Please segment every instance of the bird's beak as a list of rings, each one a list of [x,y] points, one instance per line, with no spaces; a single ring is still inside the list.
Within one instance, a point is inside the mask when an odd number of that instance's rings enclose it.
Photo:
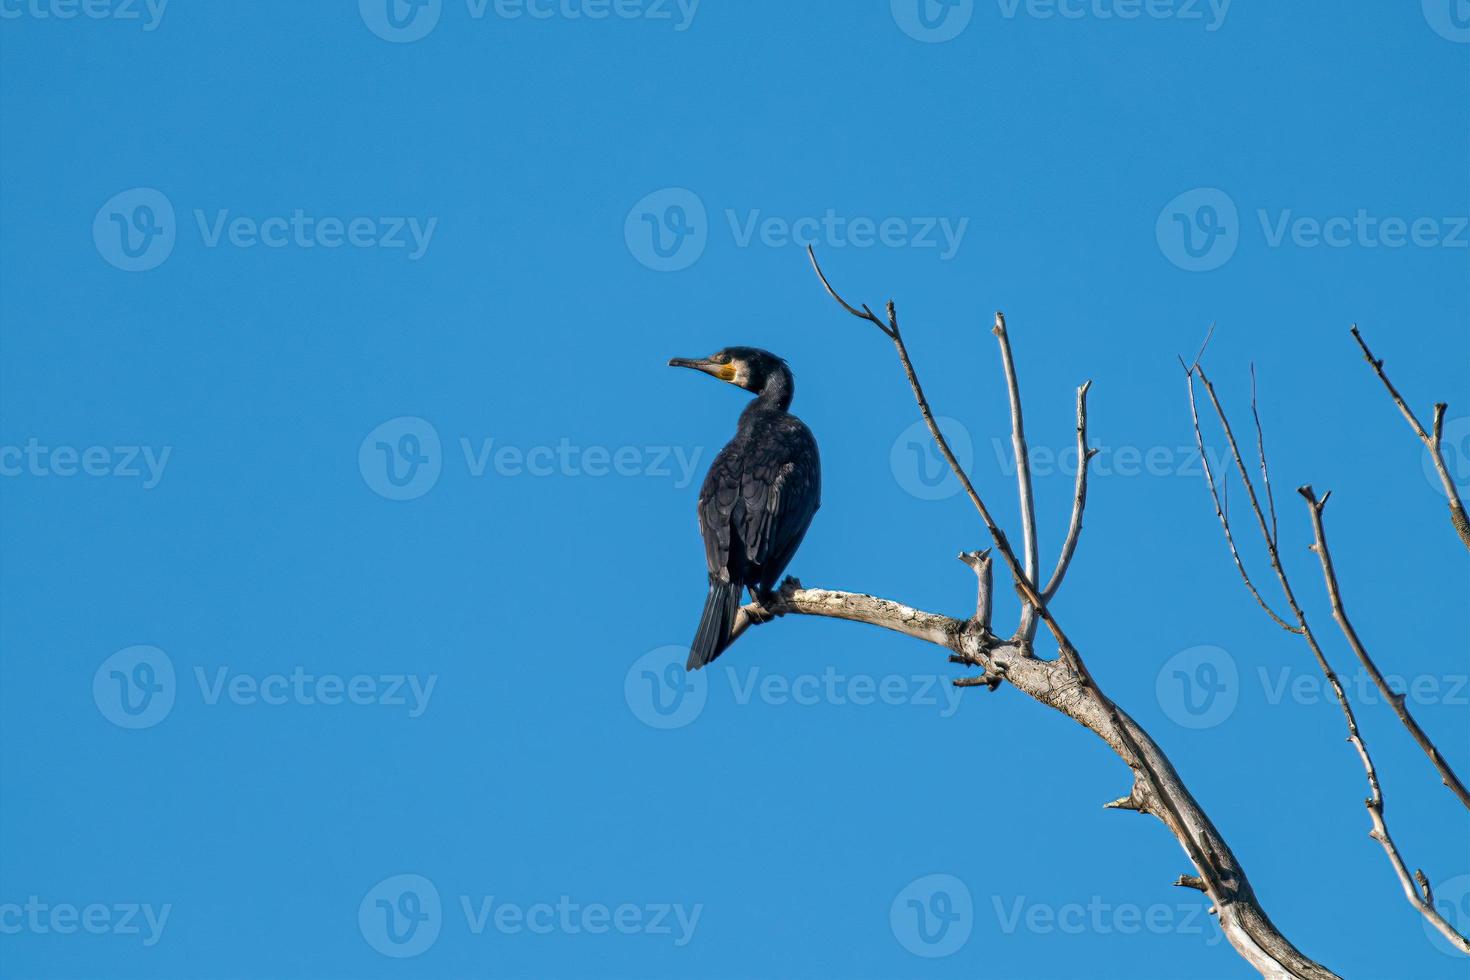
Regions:
[[[725,381],[731,381],[735,375],[732,365],[717,363],[709,358],[699,359],[671,358],[668,366],[691,368]]]

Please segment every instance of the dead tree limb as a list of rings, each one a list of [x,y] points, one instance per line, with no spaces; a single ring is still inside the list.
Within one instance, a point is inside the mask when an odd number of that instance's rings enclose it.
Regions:
[[[1262,508],[1222,404],[1202,365],[1197,361],[1186,368],[1191,411],[1202,459],[1206,456],[1199,426],[1193,378],[1197,374],[1215,410],[1265,543],[1269,559],[1288,607],[1296,621],[1296,631],[1304,638],[1324,678],[1332,689],[1345,722],[1349,742],[1357,753],[1369,784],[1370,794],[1365,801],[1372,825],[1370,836],[1382,846],[1391,865],[1405,887],[1407,899],[1431,924],[1459,949],[1470,954],[1470,941],[1455,930],[1414,888],[1403,860],[1389,832],[1384,814],[1384,803],[1376,767],[1340,679],[1328,660],[1299,602],[1281,561],[1277,540]],[[1318,516],[1330,493],[1318,501],[1307,486],[1300,489]]]
[[[1426,430],[1385,373],[1382,359],[1374,358],[1355,324],[1351,332],[1364,356],[1411,427],[1429,452],[1447,497],[1452,523],[1463,544],[1470,550],[1470,522],[1457,488],[1445,462],[1442,450],[1442,432],[1447,403],[1435,403],[1431,431]]]
[[[1315,539],[1312,548],[1319,558],[1334,618],[1348,643],[1387,703],[1392,707],[1401,722],[1440,774],[1442,783],[1451,790],[1466,808],[1470,810],[1470,794],[1432,741],[1417,723],[1409,709],[1404,694],[1392,690],[1362,641],[1347,615],[1335,569],[1328,546],[1322,515],[1328,498],[1317,500],[1308,485],[1298,490],[1308,500]]]
[[[999,641],[977,618],[955,619],[868,595],[802,588],[790,580],[765,608],[745,607],[737,618],[731,641],[751,626],[788,614],[819,615],[877,625],[949,649],[952,659],[984,668],[987,687],[1004,680],[1041,703],[1072,717],[1100,737],[1134,772],[1133,785],[1126,799],[1108,806],[1148,813],[1162,821],[1183,847],[1201,885],[1215,905],[1224,934],[1239,954],[1266,977],[1332,978],[1336,975],[1297,950],[1269,919],[1230,848],[1152,737],[1106,696],[1090,674],[1079,651],[1060,626],[1033,580],[1034,570],[1021,561],[955,457],[934,419],[902,337],[894,304],[887,303],[885,322],[866,305],[855,307],[842,298],[827,281],[812,250],[808,249],[814,270],[829,294],[849,314],[872,323],[892,341],[927,428],[987,528],[1022,600],[1048,628],[1058,644],[1057,660],[1036,658],[1028,637],[1019,629],[1011,641]],[[1079,443],[1084,449],[1078,466],[1085,467],[1085,387],[1079,394]],[[1079,476],[1079,491],[1072,511],[1079,534],[1086,482]],[[977,612],[989,609],[988,589],[983,586]],[[1070,555],[1065,544],[1058,572],[1063,574]],[[1013,411],[1013,433],[1021,426]]]
[[[987,676],[1000,677],[1039,703],[1070,716],[1099,737],[1136,772],[1131,793],[1107,806],[1155,815],[1177,837],[1197,869],[1196,877],[1216,905],[1222,930],[1236,950],[1265,977],[1332,978],[1336,975],[1300,953],[1275,927],[1260,904],[1240,864],[1200,804],[1192,796],[1161,749],[1133,719],[1107,701],[1095,685],[1082,684],[1065,661],[1037,659],[1014,640],[1000,640],[975,627],[972,619],[948,617],[868,594],[805,588],[789,579],[763,610],[747,604],[738,615],[733,635],[741,635],[750,627],[786,615],[818,616],[864,623],[937,645],[962,662],[983,667]]]
[[[1007,386],[1012,424],[1012,447],[1015,458],[1019,508],[1021,517],[1025,572],[1028,583],[1035,587],[1038,583],[1038,544],[1029,452],[1024,431],[1023,412],[1019,383],[1003,313],[996,311],[993,332],[997,339]],[[1037,611],[1035,607],[1028,603],[1023,608],[1016,635],[1025,642],[1031,641],[1036,633]]]

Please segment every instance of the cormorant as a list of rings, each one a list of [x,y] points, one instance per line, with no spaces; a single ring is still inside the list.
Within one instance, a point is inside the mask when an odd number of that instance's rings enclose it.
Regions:
[[[794,377],[782,358],[752,347],[728,347],[705,359],[672,358],[670,366],[693,368],[758,395],[740,415],[736,436],[715,457],[698,496],[697,517],[707,557],[709,592],[685,669],[698,670],[724,652],[744,591],[747,587],[757,604],[764,606],[803,538],[820,504],[820,464],[817,443],[806,425],[788,412],[794,393]]]

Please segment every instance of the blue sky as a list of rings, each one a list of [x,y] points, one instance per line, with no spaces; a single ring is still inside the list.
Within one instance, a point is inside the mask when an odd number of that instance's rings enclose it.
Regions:
[[[849,300],[896,302],[928,392],[998,517],[1017,527],[1005,394],[990,319],[1007,311],[1034,451],[1043,566],[1055,559],[1071,502],[1074,388],[1090,377],[1094,476],[1082,546],[1054,609],[1107,691],[1155,735],[1236,851],[1272,919],[1306,952],[1348,977],[1466,977],[1468,966],[1431,942],[1368,833],[1364,778],[1303,644],[1270,623],[1240,586],[1198,472],[1180,364],[1216,322],[1206,364],[1243,429],[1255,362],[1289,573],[1353,698],[1382,771],[1392,832],[1462,928],[1470,925],[1470,822],[1356,668],[1330,619],[1298,484],[1334,491],[1327,526],[1355,625],[1452,761],[1470,768],[1466,561],[1418,445],[1350,341],[1355,321],[1420,414],[1447,400],[1451,466],[1470,490],[1469,12],[1459,0],[1379,5],[1003,0],[827,4],[567,0],[201,4],[4,0],[0,5],[0,973],[26,977],[1241,977],[1253,975],[1216,932],[1198,893],[1169,886],[1188,864],[1161,825],[1100,806],[1127,790],[1127,771],[1093,735],[1010,689],[957,691],[939,650],[856,624],[790,618],[752,632],[695,682],[665,670],[692,635],[705,589],[693,499],[746,396],[665,362],[749,343],[786,356],[825,465],[824,505],[791,569],[807,584],[872,592],[958,616],[973,604],[973,578],[953,554],[988,543],[972,510],[938,472],[890,345],[824,296],[802,253],[810,241]],[[1229,490],[1249,565],[1276,598],[1235,479]]]

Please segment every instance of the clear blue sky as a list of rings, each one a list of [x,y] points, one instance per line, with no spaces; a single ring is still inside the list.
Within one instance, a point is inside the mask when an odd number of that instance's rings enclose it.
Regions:
[[[811,4],[564,0],[203,4],[0,2],[0,587],[0,973],[28,977],[1248,977],[1191,892],[1169,886],[1188,863],[1157,822],[1100,807],[1127,790],[1127,771],[1093,735],[1010,689],[957,693],[939,650],[867,627],[795,618],[752,632],[690,688],[663,670],[694,632],[705,584],[692,508],[705,465],[731,432],[744,395],[664,363],[748,343],[787,357],[826,469],[824,505],[792,568],[807,584],[874,592],[957,615],[971,608],[974,580],[953,554],[986,543],[974,515],[911,441],[916,412],[889,345],[823,295],[801,251],[810,239],[851,300],[896,301],[933,403],[970,445],[976,485],[1015,529],[1005,398],[989,320],[1006,310],[1022,374],[1048,568],[1067,522],[1074,387],[1092,378],[1091,438],[1101,448],[1081,549],[1055,609],[1107,690],[1154,733],[1236,850],[1270,915],[1301,948],[1349,977],[1467,977],[1467,965],[1432,944],[1368,833],[1364,778],[1302,643],[1271,624],[1240,587],[1198,474],[1179,363],[1218,322],[1207,361],[1242,429],[1255,361],[1288,564],[1332,660],[1356,686],[1361,675],[1331,624],[1297,484],[1334,490],[1327,524],[1352,613],[1384,669],[1415,684],[1414,710],[1463,774],[1470,766],[1466,560],[1414,439],[1358,356],[1347,329],[1357,321],[1417,410],[1448,400],[1452,464],[1470,490],[1469,32],[1464,4],[1030,2]],[[1355,690],[1400,846],[1470,926],[1470,822],[1389,712]],[[1266,573],[1235,479],[1229,494],[1253,571]]]

